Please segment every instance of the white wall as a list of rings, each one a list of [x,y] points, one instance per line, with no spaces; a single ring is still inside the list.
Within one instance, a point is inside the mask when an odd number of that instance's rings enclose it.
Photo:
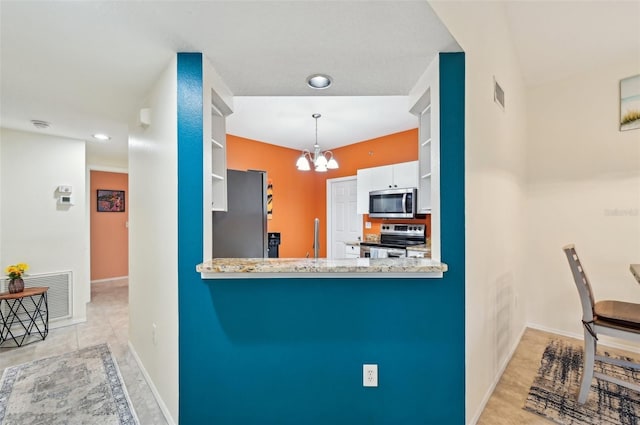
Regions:
[[[629,263],[640,263],[640,130],[619,131],[619,80],[640,72],[640,56],[625,63],[612,64],[559,81],[532,88],[528,91],[529,143],[527,154],[528,177],[527,216],[528,227],[526,249],[531,262],[527,276],[528,320],[532,325],[563,333],[572,333],[582,337],[580,304],[562,246],[569,243],[575,243],[597,299],[622,299],[640,303],[640,289],[629,271]]]
[[[467,422],[474,422],[480,414],[524,328],[525,314],[522,295],[517,303],[525,276],[523,246],[525,191],[525,161],[526,125],[525,90],[502,4],[491,2],[445,2],[435,1],[429,3],[466,53],[466,148],[465,157],[466,181],[466,410]],[[506,111],[501,110],[493,101],[493,79],[494,75],[506,92]]]
[[[109,155],[105,155],[98,152],[92,151],[88,149],[90,149],[88,146],[87,155],[87,165],[92,169],[110,169],[125,170],[124,173],[128,168],[128,158],[126,153],[124,156]],[[92,141],[87,143],[93,143]]]
[[[130,244],[129,267],[129,335],[131,344],[164,404],[163,408],[175,421],[178,417],[178,326],[177,213],[177,62],[175,57],[156,83],[145,103],[140,106],[151,109],[151,124],[146,130],[137,125],[137,119],[132,120],[129,144],[129,188],[130,192],[129,235]],[[152,324],[157,326],[155,344],[152,337]]]
[[[31,267],[28,273],[34,274],[72,270],[73,274],[73,321],[85,320],[86,304],[89,299],[89,247],[86,235],[87,204],[85,182],[85,141],[62,138],[34,133],[2,129],[0,135],[1,139],[0,194],[0,219],[2,256],[1,260],[2,267],[19,262],[27,262]],[[74,206],[59,206],[57,202],[56,189],[60,184],[73,186]]]

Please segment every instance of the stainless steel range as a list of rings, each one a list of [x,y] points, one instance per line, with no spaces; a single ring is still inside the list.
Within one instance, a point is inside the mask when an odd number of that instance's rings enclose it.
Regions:
[[[360,242],[361,257],[381,258],[392,257],[399,258],[406,257],[406,247],[411,246],[418,245],[426,243],[426,224],[385,224],[381,226],[380,237],[380,242]]]

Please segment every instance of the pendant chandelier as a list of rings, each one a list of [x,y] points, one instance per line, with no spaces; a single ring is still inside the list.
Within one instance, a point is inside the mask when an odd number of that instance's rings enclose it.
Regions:
[[[322,152],[318,143],[318,119],[322,116],[316,112],[312,116],[315,120],[315,143],[313,147],[313,151],[308,150],[304,150],[296,163],[297,169],[301,171],[309,171],[312,163],[316,172],[325,172],[329,169],[335,169],[340,168],[336,160],[335,160],[331,151],[326,151]]]

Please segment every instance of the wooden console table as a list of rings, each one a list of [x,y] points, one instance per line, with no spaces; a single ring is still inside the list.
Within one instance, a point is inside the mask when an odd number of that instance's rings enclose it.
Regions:
[[[39,336],[43,341],[48,334],[48,308],[47,295],[48,287],[32,287],[18,293],[0,293],[0,347],[4,346],[5,342],[14,341],[10,346],[22,346],[25,342],[30,343],[27,339],[30,335]]]

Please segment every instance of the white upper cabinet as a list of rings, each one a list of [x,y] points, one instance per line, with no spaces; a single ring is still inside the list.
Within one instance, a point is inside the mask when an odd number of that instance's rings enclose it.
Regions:
[[[232,96],[218,75],[206,60],[203,60],[203,139],[204,154],[205,192],[204,196],[206,211],[227,211],[227,183],[226,179],[227,163],[226,134],[226,116],[232,113]]]
[[[367,188],[370,190],[368,191],[391,187],[393,179],[393,169],[392,165],[383,166],[357,170],[357,177],[358,183],[364,183],[363,188]]]
[[[226,122],[224,114],[218,109],[214,103],[211,103],[211,199],[211,211],[227,211],[227,186],[226,177],[227,165],[226,142]]]
[[[357,170],[357,214],[367,214],[369,206],[369,192],[384,187],[392,181],[392,165],[385,166],[362,169]]]
[[[432,139],[431,124],[432,117],[431,106],[430,104],[424,112],[420,115],[419,140],[419,167],[418,200],[417,209],[419,213],[427,213],[431,212],[432,188],[433,181],[432,172]]]
[[[418,187],[418,174],[419,166],[418,161],[412,161],[410,162],[401,163],[392,165],[393,177],[392,182],[393,188],[409,188]]]
[[[203,109],[202,113],[203,123],[203,205],[204,210],[203,221],[203,259],[210,259],[212,254],[212,211],[227,211],[227,155],[226,132],[226,117],[232,113],[233,101],[233,95],[207,60],[203,57]]]
[[[439,187],[439,118],[439,60],[437,56],[436,58],[422,76],[410,96],[411,112],[419,118],[418,154],[419,158],[419,176],[417,204],[417,213],[431,213],[434,206],[439,200],[439,193],[433,189]]]
[[[419,178],[418,177],[418,161],[402,163],[363,169],[357,170],[357,214],[367,214],[369,206],[369,191],[397,188],[418,187]]]

